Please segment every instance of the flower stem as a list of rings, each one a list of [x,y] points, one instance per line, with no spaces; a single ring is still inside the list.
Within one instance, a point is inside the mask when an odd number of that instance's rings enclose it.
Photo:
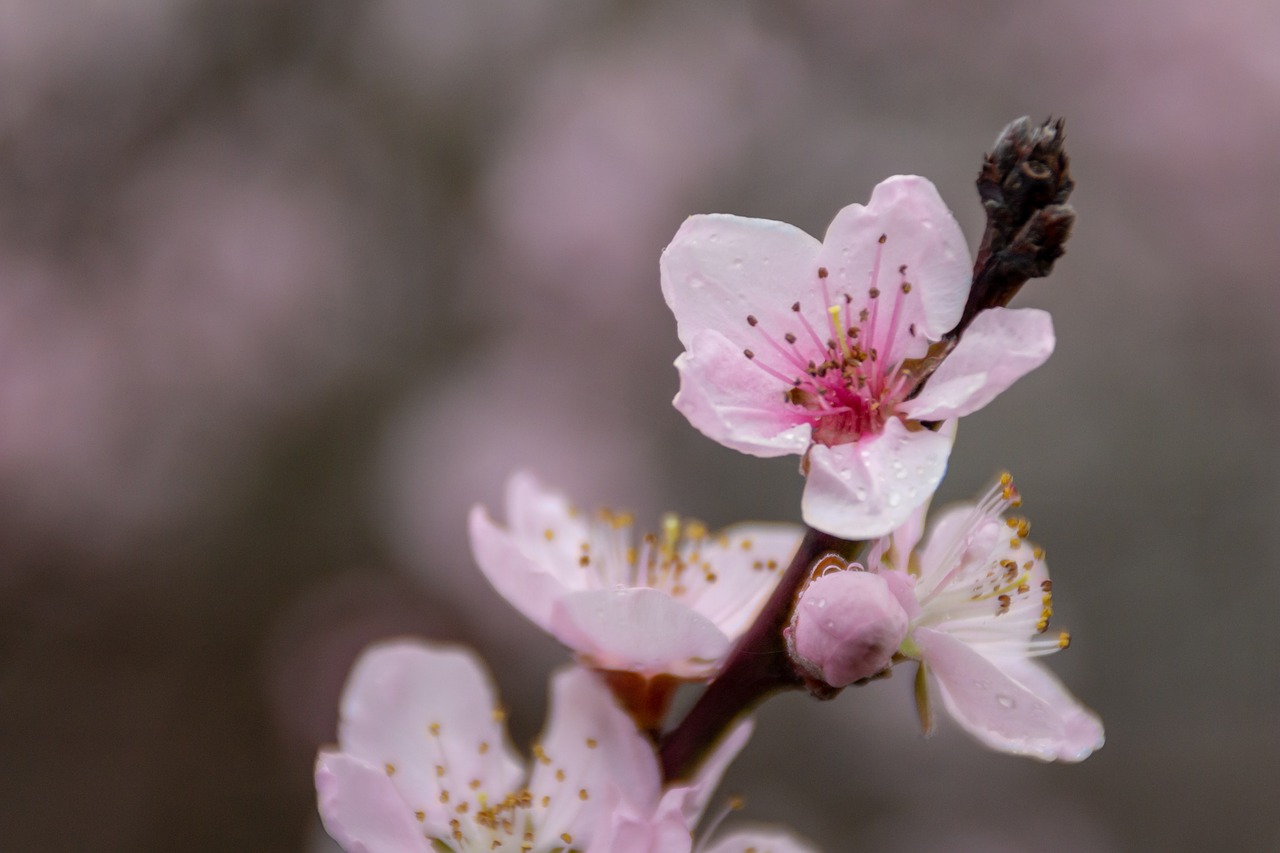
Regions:
[[[863,543],[840,539],[810,527],[771,596],[753,624],[738,642],[719,676],[711,682],[685,718],[660,741],[660,755],[665,782],[688,778],[696,769],[706,755],[736,720],[769,695],[789,689],[804,688],[806,684],[789,660],[782,633],[790,618],[796,597],[814,563],[824,555],[835,552],[846,559],[854,560]]]

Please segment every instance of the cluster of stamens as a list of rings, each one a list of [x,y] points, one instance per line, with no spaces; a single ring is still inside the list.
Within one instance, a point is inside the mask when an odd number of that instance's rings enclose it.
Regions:
[[[1026,542],[1031,526],[1025,518],[1011,517],[1002,520],[1010,538],[997,537],[994,543],[979,544],[975,540],[985,531],[988,538],[992,521],[1001,517],[1005,510],[1020,506],[1021,498],[1009,474],[1004,473],[996,486],[972,509],[968,535],[959,537],[947,551],[942,565],[955,566],[923,596],[921,603],[936,613],[942,613],[953,627],[963,625],[976,636],[1006,634],[1000,624],[1012,621],[1021,625],[1038,608],[1033,631],[1040,636],[1048,631],[1052,615],[1052,581],[1046,577],[1037,582],[1032,579],[1044,558],[1043,550]],[[1063,630],[1056,638],[1031,641],[1025,652],[1032,655],[1045,654],[1069,646],[1070,636]],[[994,612],[986,607],[973,608],[988,602],[994,603]],[[968,553],[972,547],[978,547],[986,554]],[[1000,623],[990,622],[994,616]]]
[[[878,434],[895,405],[909,395],[915,385],[911,372],[898,369],[899,358],[894,357],[895,340],[904,297],[912,291],[912,284],[906,279],[907,265],[900,266],[893,307],[881,342],[877,333],[882,292],[878,286],[885,235],[878,240],[867,301],[853,319],[853,297],[846,292],[833,299],[828,287],[829,273],[825,266],[817,269],[827,320],[824,335],[806,318],[799,301],[791,305],[797,329],[785,331],[780,340],[761,327],[756,316],[748,315],[746,320],[778,358],[763,358],[750,348],[744,350],[745,358],[786,386],[782,396],[786,404],[802,412],[812,424],[814,441],[830,445],[852,442],[863,434]],[[914,338],[916,330],[912,323],[906,333]]]
[[[660,534],[648,533],[641,537],[639,546],[633,544],[633,518],[631,514],[601,508],[590,526],[588,537],[577,544],[577,563],[581,568],[594,571],[597,579],[604,586],[627,587],[648,587],[661,590],[678,598],[691,592],[691,573],[696,573],[699,584],[716,584],[720,578],[707,551],[708,543],[723,549],[736,547],[748,552],[754,549],[754,542],[747,536],[734,542],[723,532],[712,534],[702,522],[690,519],[683,520],[672,512],[662,517]],[[756,571],[776,571],[779,567],[778,561],[771,557],[762,557],[751,564]],[[548,527],[542,534],[548,542],[555,541],[558,532]]]
[[[590,799],[590,792],[583,786],[575,792],[559,792],[537,796],[529,787],[522,787],[496,798],[483,788],[484,783],[478,777],[466,780],[455,778],[445,746],[441,739],[441,724],[433,722],[427,725],[427,734],[438,756],[434,771],[439,783],[438,802],[454,813],[449,819],[450,838],[458,851],[518,851],[526,853],[534,848],[536,839],[535,827],[546,822],[546,817],[558,802],[567,798],[573,808]],[[552,766],[552,758],[539,743],[532,747],[533,758],[539,765]],[[488,755],[491,747],[487,741],[480,741],[475,748],[478,755]],[[564,783],[567,777],[564,768],[557,768],[553,775],[557,783]],[[565,832],[558,839],[567,849],[573,842],[572,834]],[[506,717],[504,709],[496,708],[492,713],[495,721],[502,722]],[[594,751],[599,744],[595,737],[585,737],[585,746]],[[394,776],[398,767],[390,761],[383,766],[388,776]],[[426,821],[427,811],[419,808],[413,813],[419,823]],[[445,845],[450,839],[428,837]]]

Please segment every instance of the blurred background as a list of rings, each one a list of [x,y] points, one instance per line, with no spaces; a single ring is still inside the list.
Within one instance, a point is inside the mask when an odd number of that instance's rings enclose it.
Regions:
[[[541,727],[547,671],[566,657],[489,589],[470,561],[463,518],[475,501],[496,507],[507,472],[526,466],[584,503],[631,507],[650,523],[667,507],[718,525],[749,517],[797,521],[801,484],[794,459],[756,461],[703,439],[671,407],[679,342],[658,288],[657,255],[688,213],[718,211],[786,220],[820,236],[834,213],[895,172],[930,176],[976,245],[983,221],[972,183],[983,153],[1009,119],[1066,115],[1079,226],[1053,278],[1030,283],[1015,303],[1051,309],[1059,338],[1054,359],[963,425],[942,499],[971,496],[1004,467],[1014,472],[1054,574],[1057,617],[1076,642],[1051,664],[1108,725],[1107,747],[1080,766],[1047,766],[987,753],[951,726],[922,741],[904,677],[849,691],[827,704],[792,695],[770,702],[724,789],[746,795],[744,818],[788,824],[831,851],[1280,850],[1280,626],[1278,231],[1280,224],[1280,6],[1269,0],[1038,4],[1012,2],[700,3],[460,0],[0,0],[0,846],[13,851],[331,851],[314,811],[311,768],[316,746],[334,738],[338,690],[364,644],[404,633],[468,642],[489,658],[522,745]]]

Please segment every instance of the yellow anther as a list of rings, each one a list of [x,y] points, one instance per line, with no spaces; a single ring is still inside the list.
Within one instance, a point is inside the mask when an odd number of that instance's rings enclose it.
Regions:
[[[673,513],[665,513],[662,517],[662,550],[664,557],[669,558],[674,555],[680,536],[681,525],[679,517]]]

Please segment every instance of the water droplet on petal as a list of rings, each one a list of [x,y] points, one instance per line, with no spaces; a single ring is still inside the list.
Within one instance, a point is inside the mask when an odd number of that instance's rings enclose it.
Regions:
[[[1008,709],[1013,709],[1016,703],[1013,698],[1003,694],[1000,694],[996,696],[998,704],[1003,708]]]
[[[901,480],[906,479],[907,475],[906,469],[899,468],[895,475],[897,479]]]
[[[848,469],[844,469],[839,472],[840,477],[845,480],[850,480],[852,477],[852,471]]]
[[[862,488],[857,488],[854,495],[856,501],[861,502],[867,500],[867,493],[866,489]]]
[[[826,603],[826,599],[820,599],[816,602],[816,606],[820,609],[825,607]]]
[[[887,502],[890,507],[895,507],[899,505],[901,498],[897,492],[890,492],[887,497]]]

